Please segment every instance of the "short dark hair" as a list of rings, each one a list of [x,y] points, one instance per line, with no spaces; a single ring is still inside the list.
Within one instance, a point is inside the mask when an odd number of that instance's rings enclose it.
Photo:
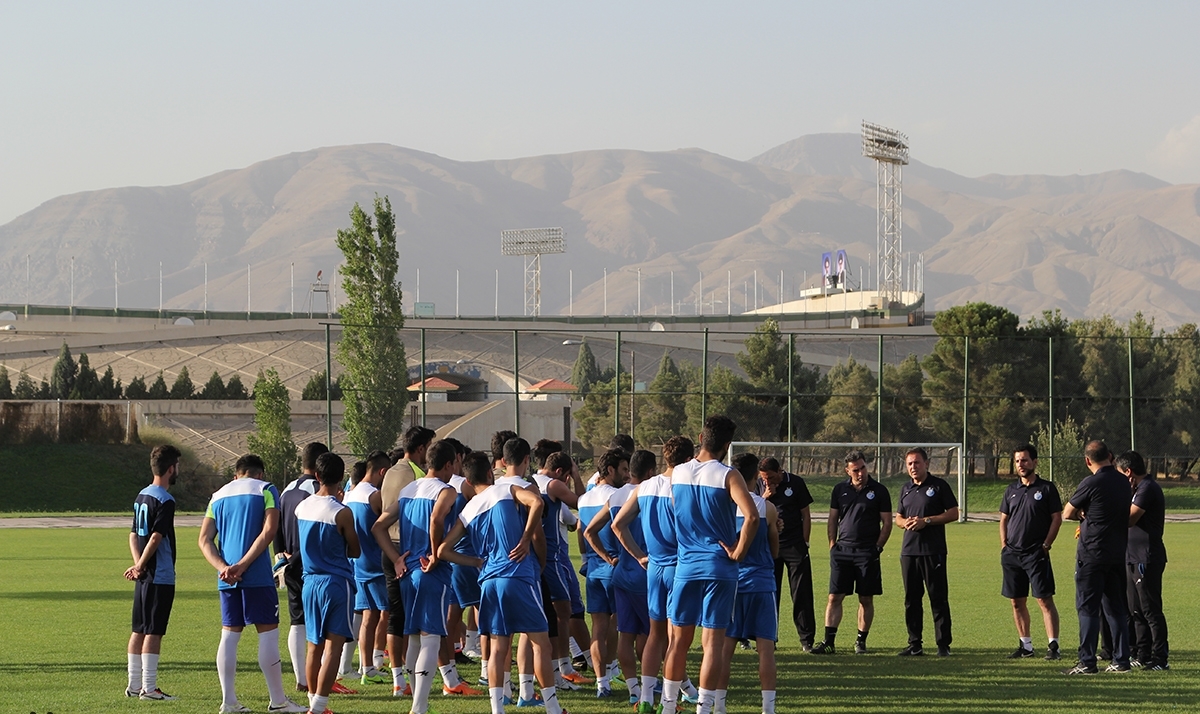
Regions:
[[[381,450],[377,450],[370,452],[364,461],[367,468],[371,470],[386,469],[393,465],[390,456]]]
[[[1112,458],[1112,454],[1108,446],[1103,441],[1095,440],[1088,443],[1085,448],[1084,453],[1086,458],[1095,463],[1107,461]]]
[[[866,457],[863,451],[855,449],[855,450],[848,451],[844,457],[844,463],[848,465],[860,461],[866,462]]]
[[[758,471],[774,473],[781,471],[781,466],[778,460],[774,457],[767,457],[760,460],[758,467]]]
[[[457,453],[464,456],[471,451],[459,440],[453,437],[445,437],[443,440],[453,445]]]
[[[254,454],[246,454],[238,458],[235,464],[235,474],[240,474],[251,475],[255,473],[261,475],[265,473],[265,465],[262,459],[258,456]]]
[[[453,463],[458,454],[453,444],[444,439],[434,442],[428,449],[426,458],[428,466],[433,470],[439,470]]]
[[[598,462],[598,468],[600,479],[608,478],[608,468],[619,469],[619,464],[623,461],[628,462],[630,458],[628,453],[620,449],[610,449],[603,454]]]
[[[423,426],[415,425],[405,431],[402,442],[405,454],[412,454],[422,447],[427,445],[432,442],[436,435],[434,431]]]
[[[509,430],[500,430],[493,434],[490,445],[491,454],[493,462],[502,460],[504,457],[504,446],[509,440],[517,437],[516,432]]]
[[[542,439],[537,441],[532,450],[533,460],[540,468],[544,468],[550,455],[554,453],[561,452],[563,448],[560,442],[547,439]]]
[[[692,460],[695,456],[695,448],[693,443],[689,438],[677,435],[668,439],[663,446],[662,452],[664,460],[669,467],[673,467]]]
[[[571,456],[565,452],[559,451],[549,455],[544,468],[549,471],[554,471],[560,469],[568,471],[573,467],[573,460]]]
[[[732,459],[731,463],[739,472],[747,482],[752,482],[757,476],[760,460],[755,454],[746,452],[739,454]]]
[[[905,454],[906,460],[909,455],[920,455],[923,461],[927,462],[931,461],[927,452],[923,447],[914,447],[907,450]]]
[[[620,449],[627,453],[632,453],[635,449],[635,443],[633,438],[627,434],[615,434],[610,441],[609,449]]]
[[[1115,466],[1120,470],[1125,471],[1129,471],[1138,476],[1145,476],[1147,473],[1147,467],[1143,456],[1139,453],[1133,450],[1129,450],[1117,456],[1115,460]]]
[[[345,477],[345,464],[343,459],[335,453],[327,452],[316,458],[316,476],[324,486],[335,486],[341,483]]]
[[[329,451],[328,447],[324,444],[319,442],[310,442],[303,447],[301,454],[301,466],[302,470],[310,472],[316,468],[316,464],[318,457]]]
[[[529,443],[524,439],[518,436],[510,439],[504,443],[502,457],[505,463],[509,466],[518,466],[530,456],[531,450]]]
[[[1020,453],[1027,453],[1030,459],[1036,461],[1038,458],[1038,452],[1035,445],[1027,443],[1016,447],[1013,451],[1014,456]]]
[[[654,453],[647,450],[636,450],[630,459],[630,471],[639,482],[644,480],[654,475],[657,470],[657,458]]]
[[[152,451],[150,457],[150,465],[153,476],[163,476],[173,466],[177,465],[180,460],[182,455],[179,449],[172,445],[168,444],[156,446]]]
[[[365,460],[355,461],[351,468],[350,475],[350,480],[351,486],[355,486],[365,478],[368,468],[368,461]]]
[[[467,481],[474,485],[485,486],[492,482],[492,463],[487,454],[481,451],[474,451],[466,455],[463,461],[462,474]]]
[[[404,452],[403,448],[394,448],[387,453],[391,466],[396,465],[400,460],[404,458]]]
[[[728,448],[736,431],[736,425],[729,417],[722,415],[709,416],[705,423],[701,435],[701,447],[711,454],[716,454]]]

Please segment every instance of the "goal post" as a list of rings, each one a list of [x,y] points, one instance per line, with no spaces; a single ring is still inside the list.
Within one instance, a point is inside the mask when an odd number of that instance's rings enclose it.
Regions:
[[[918,447],[925,449],[930,456],[929,472],[956,485],[960,522],[966,522],[968,515],[964,449],[961,443],[953,442],[931,443],[923,442],[803,442],[733,441],[725,458],[728,463],[738,454],[746,452],[753,453],[761,459],[775,457],[784,470],[802,477],[811,486],[818,486],[822,492],[845,478],[844,457],[851,450],[857,449],[863,452],[871,469],[871,475],[886,485],[908,479],[903,457],[908,450]],[[893,491],[893,504],[898,495],[898,489],[888,489]]]

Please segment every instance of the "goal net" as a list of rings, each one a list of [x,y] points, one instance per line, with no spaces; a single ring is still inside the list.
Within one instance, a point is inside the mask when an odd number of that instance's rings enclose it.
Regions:
[[[726,458],[730,461],[739,454],[748,452],[756,455],[761,460],[772,457],[778,461],[782,469],[804,479],[814,499],[812,510],[814,515],[827,513],[830,495],[834,486],[847,478],[845,470],[845,456],[852,450],[861,451],[866,459],[870,475],[888,488],[894,505],[902,485],[909,480],[905,464],[906,453],[912,448],[921,447],[930,455],[929,472],[945,480],[955,487],[960,511],[960,521],[967,518],[966,485],[963,450],[961,443],[809,442],[782,442],[734,441]]]

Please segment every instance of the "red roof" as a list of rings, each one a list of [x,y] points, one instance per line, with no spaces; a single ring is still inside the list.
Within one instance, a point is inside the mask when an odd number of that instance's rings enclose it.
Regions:
[[[536,383],[527,388],[526,392],[568,392],[572,393],[577,391],[575,386],[558,379],[551,378]]]
[[[425,392],[433,391],[438,392],[453,391],[458,389],[458,386],[448,381],[435,376],[425,378]],[[409,391],[421,392],[421,382],[419,381],[407,387]]]

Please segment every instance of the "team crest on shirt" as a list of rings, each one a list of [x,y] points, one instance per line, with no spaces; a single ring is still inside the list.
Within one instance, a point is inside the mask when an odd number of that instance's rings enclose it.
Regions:
[[[785,489],[784,494],[786,497],[790,497],[794,494],[792,488],[789,487]]]
[[[1035,500],[1039,501],[1043,499],[1043,493],[1041,492],[1035,492],[1034,497],[1033,495],[1034,500]]]
[[[935,488],[931,487],[926,490],[926,493],[927,497],[932,497],[934,496],[936,492]]]
[[[870,491],[866,494],[866,498],[869,500],[874,500],[876,496],[876,495],[874,491]]]

